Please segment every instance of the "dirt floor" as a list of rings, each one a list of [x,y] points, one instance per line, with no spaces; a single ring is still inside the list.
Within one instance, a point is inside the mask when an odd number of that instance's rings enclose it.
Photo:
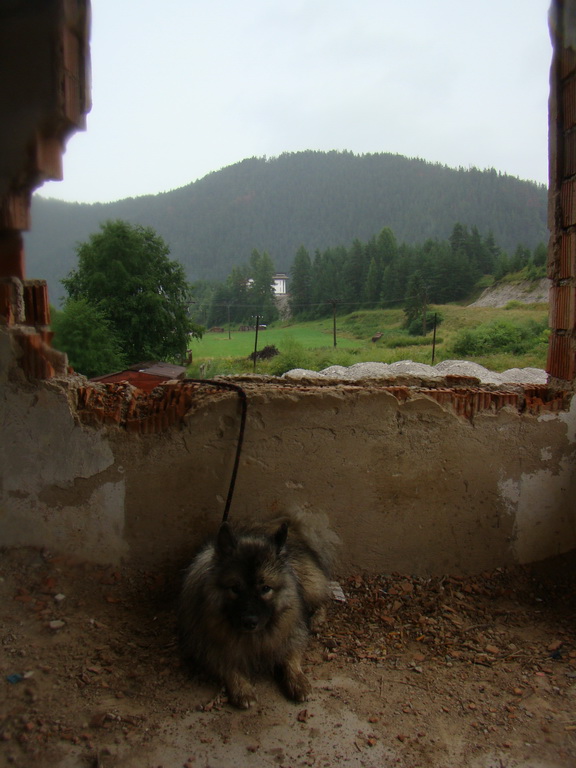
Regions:
[[[231,709],[217,685],[191,679],[180,665],[175,639],[174,578],[125,568],[116,570],[73,561],[34,549],[0,551],[0,765],[30,768],[225,768],[233,766],[385,766],[435,768],[573,768],[576,764],[576,570],[573,556],[531,568],[497,571],[463,579],[358,575],[340,580],[347,602],[333,602],[321,634],[312,638],[306,663],[314,694],[305,705],[286,702],[272,681],[258,681],[259,704],[247,712]]]

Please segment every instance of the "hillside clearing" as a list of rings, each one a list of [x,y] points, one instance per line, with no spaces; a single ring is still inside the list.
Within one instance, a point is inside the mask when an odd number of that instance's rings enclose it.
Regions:
[[[459,334],[466,330],[499,323],[521,328],[535,327],[534,343],[523,352],[511,352],[505,349],[492,351],[487,354],[466,355],[466,359],[498,372],[517,367],[544,368],[546,363],[548,307],[544,304],[519,305],[515,301],[509,308],[445,305],[429,308],[443,318],[436,332],[436,344],[433,351],[433,332],[418,337],[410,336],[402,327],[405,313],[400,309],[358,311],[336,318],[336,347],[334,343],[332,318],[300,323],[278,323],[258,332],[258,350],[273,344],[281,355],[269,361],[257,361],[257,372],[278,374],[285,363],[286,369],[301,368],[321,370],[332,365],[348,366],[361,362],[377,362],[390,363],[405,360],[429,364],[462,357],[453,352]],[[203,340],[191,342],[193,361],[188,374],[196,376],[239,373],[253,370],[253,362],[248,358],[255,348],[255,332],[232,329],[205,333]],[[376,332],[383,335],[375,342],[370,341]]]

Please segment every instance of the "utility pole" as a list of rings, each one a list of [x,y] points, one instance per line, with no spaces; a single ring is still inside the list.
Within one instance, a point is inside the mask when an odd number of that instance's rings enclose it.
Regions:
[[[258,340],[258,334],[260,321],[260,317],[258,314],[256,317],[255,344],[254,349],[253,369],[254,373],[256,369],[257,354]]]
[[[337,346],[336,327],[336,301],[337,300],[333,299],[329,301],[332,305],[333,311],[333,346],[335,347]]]

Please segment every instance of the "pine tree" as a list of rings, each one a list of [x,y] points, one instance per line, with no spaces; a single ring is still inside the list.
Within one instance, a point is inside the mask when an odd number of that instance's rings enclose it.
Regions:
[[[316,251],[312,267],[312,284],[311,289],[312,307],[311,311],[313,317],[325,317],[332,311],[330,302],[334,301],[341,302],[343,297],[342,276],[344,267],[347,257],[347,250],[342,248],[328,249],[322,253]]]
[[[356,239],[353,243],[345,263],[343,273],[343,300],[346,306],[346,311],[351,311],[359,306],[363,297],[363,290],[368,270],[368,266],[366,254],[366,247],[362,242]]]
[[[517,272],[523,269],[529,263],[531,256],[530,249],[519,243],[510,262],[510,272]]]
[[[275,266],[269,254],[265,251],[261,253],[255,249],[252,253],[250,261],[250,280],[248,291],[249,303],[254,305],[253,315],[257,315],[267,323],[274,321],[278,316],[278,311],[275,304],[275,295],[273,285],[273,279],[275,272]]]
[[[364,299],[367,304],[375,304],[379,302],[381,296],[383,272],[380,261],[374,256],[370,259],[370,262],[364,288]]]
[[[537,267],[545,267],[547,263],[548,252],[545,243],[539,243],[534,250],[532,257],[532,263]]]
[[[376,247],[383,269],[387,267],[398,255],[398,245],[394,233],[389,227],[385,227],[379,234],[376,240]]]
[[[310,305],[312,302],[312,293],[311,289],[312,281],[312,263],[308,251],[301,245],[296,254],[291,268],[290,295],[289,303],[292,316],[305,316],[310,313]]]
[[[453,252],[455,253],[459,251],[466,253],[468,241],[468,233],[467,228],[460,223],[458,221],[453,227],[449,240]]]
[[[405,326],[411,329],[417,321],[425,317],[426,309],[428,301],[428,288],[424,278],[420,272],[416,271],[411,276],[408,282],[405,300],[404,312],[406,317],[405,320]],[[423,335],[425,335],[426,325],[423,319]]]
[[[501,249],[496,243],[492,231],[489,231],[487,236],[484,239],[484,244],[487,252],[486,259],[486,263],[484,269],[484,274],[494,274],[496,266],[501,254]]]

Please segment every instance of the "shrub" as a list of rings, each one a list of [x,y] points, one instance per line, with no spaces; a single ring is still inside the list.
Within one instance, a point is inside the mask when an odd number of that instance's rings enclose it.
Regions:
[[[432,343],[432,336],[413,336],[397,334],[386,339],[385,346],[387,348],[393,349],[405,347],[430,346]],[[439,337],[436,338],[436,343],[440,344],[444,341]]]
[[[355,362],[352,358],[357,354],[359,350],[344,349],[331,347],[325,347],[310,350],[311,354],[308,365],[309,369],[318,371],[333,365],[340,365],[346,367],[351,365]]]
[[[273,375],[281,375],[287,371],[296,368],[310,368],[309,352],[301,343],[293,339],[287,339],[279,355],[273,358],[269,364],[269,372]]]
[[[267,365],[267,372],[273,375],[279,376],[292,369],[299,368],[318,371],[333,365],[349,366],[354,362],[352,358],[357,354],[358,350],[343,349],[327,347],[312,349],[304,347],[301,343],[291,339],[277,357],[273,358]]]
[[[459,332],[453,345],[453,353],[459,356],[468,357],[504,352],[515,354],[523,354],[540,343],[546,331],[546,323],[539,323],[532,321],[521,324],[515,324],[510,321],[497,321],[487,324],[483,324],[475,328],[465,329]]]
[[[409,321],[405,327],[410,335],[415,336],[421,335],[423,323],[422,322],[422,315],[421,313]],[[437,328],[441,323],[444,317],[437,311],[435,312],[426,312],[426,324],[425,326],[426,332],[430,332],[434,327],[435,321]]]
[[[68,299],[63,310],[54,312],[52,326],[55,335],[53,341],[54,347],[67,353],[70,365],[78,372],[90,378],[122,370],[126,364],[126,358],[122,352],[120,339],[104,311],[84,299]]]

